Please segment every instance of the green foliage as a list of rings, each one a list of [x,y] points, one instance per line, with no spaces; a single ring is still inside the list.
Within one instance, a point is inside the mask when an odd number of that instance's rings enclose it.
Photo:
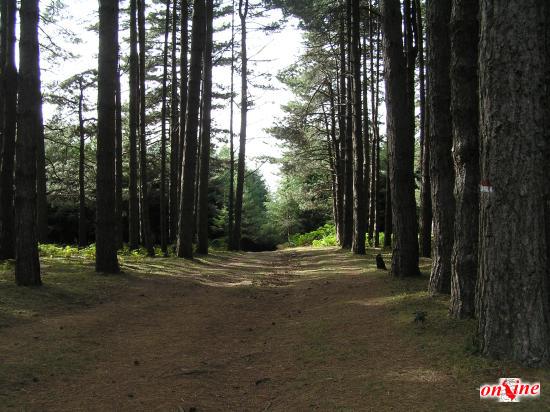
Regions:
[[[331,234],[326,236],[319,240],[315,240],[312,242],[312,246],[315,247],[322,247],[337,246],[338,244],[336,236],[336,234]]]
[[[379,245],[384,246],[385,236],[384,232],[380,232],[379,235]],[[374,237],[372,241],[369,241],[369,239],[366,240],[366,246],[369,247],[375,247],[375,246]]]
[[[257,172],[247,174],[245,178],[245,188],[243,196],[242,236],[250,239],[256,242],[262,242],[263,232],[262,227],[267,218],[267,213],[266,204],[269,199],[269,193],[263,177]]]
[[[319,247],[324,246],[331,246],[336,245],[336,230],[334,225],[330,224],[325,224],[325,225],[311,232],[303,234],[299,234],[292,236],[290,241],[291,245],[296,246],[315,246]]]
[[[242,238],[255,244],[273,247],[282,241],[277,229],[279,223],[270,210],[272,204],[267,186],[260,172],[247,170],[245,177],[243,199],[242,232]],[[211,173],[209,201],[211,206],[209,227],[211,237],[215,242],[211,243],[215,248],[220,247],[224,244],[228,226],[228,189],[230,181],[228,164],[229,152],[224,145],[213,157],[211,164],[212,173]]]
[[[78,247],[69,245],[65,246],[52,244],[39,244],[39,252],[41,257],[54,258],[76,258],[95,259],[95,244],[90,245],[87,247],[78,249]]]
[[[94,243],[84,248],[80,248],[71,245],[41,244],[39,246],[39,252],[41,257],[50,258],[80,259],[91,260],[95,259],[96,248]],[[128,246],[124,245],[122,249],[118,251],[118,255],[124,257],[144,258],[147,257],[147,250],[143,247],[131,251]],[[160,247],[155,247],[155,256],[163,256],[162,251]],[[169,250],[169,255],[174,255],[173,251]]]

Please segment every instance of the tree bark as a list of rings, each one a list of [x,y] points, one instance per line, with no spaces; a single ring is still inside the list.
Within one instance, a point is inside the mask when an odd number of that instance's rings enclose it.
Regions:
[[[375,232],[375,236],[374,247],[380,247],[379,231],[380,225],[379,223],[380,219],[379,215],[383,215],[378,210],[378,201],[380,197],[380,145],[381,141],[380,134],[379,122],[380,82],[380,53],[381,49],[380,40],[381,35],[379,19],[375,18],[372,23],[375,25],[376,29],[376,68],[372,75],[373,88],[371,88],[372,96],[372,114],[373,134],[375,142],[374,144],[373,153],[375,153],[376,163],[372,162],[375,164],[375,174],[373,178],[374,184],[374,192],[375,224],[374,230]],[[378,9],[378,0],[375,0],[374,4]],[[391,207],[389,213],[391,216]],[[371,62],[371,70],[372,68],[372,60]]]
[[[415,116],[415,93],[416,89],[415,84],[416,59],[418,51],[414,42],[416,21],[415,10],[412,4],[412,0],[404,0],[404,17],[403,21],[404,29],[404,34],[405,52],[407,68],[407,86],[408,108],[408,118],[410,131],[414,137],[416,135],[415,131],[416,127]]]
[[[386,179],[385,211],[384,219],[384,225],[385,229],[384,236],[384,247],[387,248],[392,246],[393,231],[392,206],[391,195],[390,172],[391,167],[390,166],[389,149],[389,145],[386,141],[386,152],[388,156],[387,160]]]
[[[426,102],[425,59],[424,50],[423,20],[420,0],[414,0],[416,4],[416,12],[418,35],[419,77],[420,109],[420,147],[421,151],[420,158],[421,168],[420,209],[420,253],[422,257],[431,257],[432,208],[431,203],[430,170],[429,142],[428,117]]]
[[[386,101],[388,132],[391,200],[393,225],[395,232],[395,238],[393,242],[393,252],[391,273],[398,277],[419,275],[418,260],[418,247],[416,209],[414,189],[414,137],[410,125],[409,117],[410,109],[408,101],[406,61],[403,53],[401,24],[402,20],[399,0],[384,0],[382,13],[383,17],[382,24],[384,35],[384,52],[386,87]]]
[[[139,117],[139,64],[138,45],[137,22],[137,0],[130,0],[130,57],[129,61],[130,65],[129,94],[129,246],[130,250],[136,250],[139,246],[139,205],[138,182],[138,139]]]
[[[229,182],[228,205],[228,233],[227,237],[228,241],[228,249],[232,248],[234,224],[234,183],[235,173],[234,166],[235,168],[234,149],[234,83],[235,61],[235,0],[232,0],[231,40],[231,62],[230,99],[230,114],[229,137],[230,149],[229,170]]]
[[[341,142],[339,138],[337,138],[336,100],[332,80],[327,81],[329,95],[331,124],[330,129],[330,136],[332,145],[333,167],[335,172],[334,177],[334,195],[335,223],[338,242],[340,241],[343,209],[343,171],[340,146]]]
[[[353,76],[352,81],[353,103],[353,133],[352,137],[353,141],[353,224],[352,253],[361,255],[365,254],[366,228],[366,218],[368,211],[365,201],[365,189],[368,188],[368,182],[363,174],[364,160],[363,146],[362,109],[361,60],[360,37],[360,13],[359,0],[348,0],[348,4],[351,8],[352,21],[351,62],[352,72]]]
[[[42,102],[42,95],[40,95],[39,112],[40,135],[36,142],[36,148],[37,152],[36,156],[37,190],[37,235],[39,243],[46,243],[48,235],[48,214],[47,191],[46,163],[45,154],[45,141],[43,121]],[[41,83],[40,78],[40,73],[39,71],[38,76],[39,85]]]
[[[450,69],[452,95],[451,100],[451,111],[453,126],[453,156],[456,175],[454,193],[456,203],[454,237],[452,259],[451,298],[450,314],[456,318],[469,318],[475,316],[475,286],[477,277],[479,220],[479,109],[477,68],[478,60],[479,26],[478,20],[479,0],[453,0],[451,20],[451,64]]]
[[[2,5],[6,15],[2,17],[5,25],[2,29],[6,43],[2,46],[5,53],[2,77],[4,98],[3,100],[2,149],[0,160],[0,260],[15,258],[14,198],[14,170],[17,114],[17,99],[18,77],[15,62],[15,51],[16,37],[15,33],[17,5],[16,0],[6,0]]]
[[[416,135],[416,120],[415,113],[416,91],[415,79],[416,61],[418,51],[416,39],[418,38],[416,24],[416,9],[414,5],[414,0],[404,0],[404,35],[405,51],[407,70],[407,88],[408,108],[407,119],[408,117],[410,132],[414,139]],[[414,170],[414,159],[413,161],[413,172]],[[414,157],[414,148],[413,150],[413,159]]]
[[[186,128],[183,161],[181,194],[180,201],[180,212],[178,230],[177,253],[178,257],[190,259],[193,257],[193,238],[195,223],[194,213],[195,195],[195,180],[197,157],[197,136],[199,125],[199,113],[201,85],[202,61],[205,37],[205,0],[196,0],[194,4],[191,40],[191,54],[187,108]]]
[[[98,126],[97,149],[97,170],[96,191],[97,207],[96,230],[96,272],[117,273],[119,269],[117,257],[116,232],[116,222],[112,207],[115,203],[115,151],[116,129],[116,108],[115,95],[118,55],[117,57],[118,43],[118,0],[100,0],[99,7],[99,45],[98,78]]]
[[[212,64],[213,42],[213,30],[214,8],[213,0],[206,0],[206,41],[204,54],[203,112],[200,144],[201,148],[199,183],[198,216],[198,237],[197,252],[203,254],[208,254],[208,220],[209,214],[208,191],[208,186],[210,174],[210,166],[211,122],[212,100]]]
[[[180,114],[179,144],[178,147],[179,151],[178,156],[178,170],[177,191],[178,213],[176,227],[177,231],[176,242],[180,232],[179,227],[180,215],[183,163],[185,142],[187,122],[188,87],[189,75],[188,62],[189,40],[188,22],[189,18],[189,7],[188,0],[181,0],[181,19],[180,24],[181,36],[180,65],[180,99],[181,103]]]
[[[453,191],[454,187],[454,172],[452,158],[452,126],[450,108],[451,95],[450,76],[450,41],[449,24],[451,13],[451,0],[431,0],[427,7],[428,80],[429,90],[428,100],[430,128],[430,170],[433,212],[434,244],[432,268],[428,289],[430,293],[450,293],[451,285],[451,259],[453,244],[453,227],[455,204]]]
[[[199,104],[199,115],[198,138],[197,145],[195,178],[194,193],[194,204],[193,215],[195,220],[193,227],[194,230],[193,235],[193,242],[198,244],[198,222],[199,218],[198,211],[199,189],[200,173],[201,145],[202,128],[203,124],[203,93],[204,91],[203,82],[201,82],[201,90]],[[204,60],[202,61],[203,67],[203,74],[204,72]],[[206,46],[206,36],[204,41],[205,41],[204,45]]]
[[[179,116],[178,112],[179,108],[177,63],[177,42],[178,20],[177,10],[178,0],[173,0],[172,19],[171,58],[171,95],[170,134],[170,177],[169,181],[170,185],[169,190],[169,240],[172,244],[177,237],[178,196],[178,171],[181,167],[179,163]]]
[[[116,152],[115,157],[115,168],[116,172],[115,177],[115,187],[116,193],[115,197],[116,201],[115,204],[117,243],[117,249],[121,249],[123,245],[123,227],[122,222],[123,196],[122,192],[123,188],[123,136],[122,113],[122,101],[120,75],[120,65],[117,60],[116,91],[115,97],[116,101],[116,137],[115,148]],[[119,61],[119,51],[117,50],[117,59]]]
[[[18,121],[16,151],[17,162],[16,166],[15,223],[17,232],[16,237],[16,254],[15,279],[18,286],[37,286],[41,285],[40,267],[37,236],[37,226],[36,157],[37,140],[41,137],[42,124],[40,122],[41,103],[38,31],[39,9],[38,0],[22,0],[20,12],[21,20],[21,35],[19,45],[19,51],[20,61],[19,65],[18,102]]]
[[[239,0],[239,15],[241,23],[241,57],[242,61],[241,78],[241,114],[240,141],[237,172],[237,179],[235,205],[235,218],[232,248],[235,250],[240,250],[241,246],[242,218],[243,197],[245,172],[246,166],[245,162],[247,130],[248,96],[247,74],[248,68],[247,43],[247,28],[246,21],[248,13],[248,9],[249,5],[248,0]]]
[[[4,1],[0,3],[0,165],[2,162],[2,156],[4,133],[3,129],[4,125],[4,70],[7,54],[7,37],[8,17],[7,19],[8,11],[8,7],[7,9],[8,2]],[[0,226],[1,224],[1,214],[0,216]]]
[[[340,184],[341,188],[341,213],[339,218],[338,231],[338,237],[339,243],[342,248],[348,248],[351,244],[351,238],[349,235],[349,215],[346,201],[347,191],[346,156],[346,146],[347,142],[346,137],[347,125],[346,127],[347,120],[346,111],[347,107],[346,100],[346,71],[345,30],[345,24],[344,13],[341,14],[339,25],[339,82],[337,87],[338,103],[339,133],[339,142],[341,169],[342,176]]]
[[[167,101],[168,53],[168,42],[170,27],[170,0],[166,0],[165,27],[165,31],[163,57],[162,99],[161,120],[161,166],[160,189],[160,233],[161,249],[165,257],[168,255],[167,240],[168,242],[168,224],[166,190],[166,157],[167,135],[166,125],[167,107]]]
[[[78,80],[79,88],[78,114],[79,120],[79,218],[78,231],[79,235],[78,242],[79,247],[83,247],[87,246],[88,239],[87,238],[87,231],[86,206],[85,183],[85,135],[84,118],[83,114],[84,110],[84,87],[81,79]]]
[[[375,16],[372,9],[373,5],[369,0],[368,37],[365,33],[363,45],[363,68],[364,72],[363,79],[364,86],[363,90],[363,101],[365,140],[365,145],[364,149],[365,155],[365,159],[370,155],[370,162],[364,161],[365,167],[364,177],[370,172],[369,186],[365,186],[368,194],[367,204],[369,208],[367,229],[368,228],[367,238],[372,246],[376,222],[376,138],[373,121],[374,113],[371,114],[371,130],[372,140],[369,136],[369,98],[368,100],[369,81],[368,72],[370,63],[370,75],[371,109],[373,108],[374,94],[374,84],[375,80],[374,65],[375,56],[374,47],[374,32]],[[369,47],[367,48],[367,36],[369,39]],[[369,52],[369,58],[367,58],[367,49]]]
[[[146,63],[145,8],[145,0],[138,0],[138,17],[139,61],[139,101],[140,115],[139,124],[140,128],[139,132],[140,140],[140,161],[141,205],[141,224],[142,242],[147,251],[147,256],[154,257],[154,249],[150,223],[148,184],[147,145],[146,126]]]
[[[345,138],[345,184],[344,207],[344,238],[343,247],[351,250],[353,242],[354,222],[354,194],[353,169],[354,165],[353,148],[353,129],[354,125],[353,116],[352,68],[351,64],[352,16],[351,9],[349,6],[349,0],[346,0],[348,6],[346,8],[346,17],[343,23],[343,30],[345,33],[345,39],[342,46],[347,53],[347,57],[344,61],[344,77],[346,81],[344,90],[342,92],[344,99],[346,109]]]
[[[482,0],[480,6],[479,76],[481,165],[479,281],[476,302],[479,325],[479,339],[481,354],[498,359],[511,359],[527,366],[540,367],[550,364],[550,304],[548,247],[545,223],[549,217],[545,212],[549,183],[548,170],[549,138],[548,96],[549,62],[547,39],[547,24],[550,17],[550,6],[546,1],[528,0],[520,2],[497,2]]]

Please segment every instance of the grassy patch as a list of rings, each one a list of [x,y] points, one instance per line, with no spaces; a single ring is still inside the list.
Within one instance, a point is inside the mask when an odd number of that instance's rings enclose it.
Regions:
[[[384,281],[387,293],[383,303],[392,314],[393,321],[402,339],[409,345],[417,348],[429,356],[433,366],[439,370],[450,374],[459,381],[477,379],[480,383],[496,381],[501,377],[520,377],[526,380],[538,380],[550,384],[550,369],[531,369],[521,368],[512,362],[492,360],[479,356],[477,352],[476,334],[477,320],[454,320],[449,315],[449,295],[431,296],[426,292],[428,277],[424,275],[418,278],[398,279],[385,277]],[[414,322],[415,312],[426,312],[426,322]]]
[[[127,275],[106,276],[95,273],[92,261],[76,262],[62,258],[41,258],[43,286],[36,288],[26,288],[16,286],[14,280],[13,264],[3,264],[0,268],[0,328],[34,318],[68,311],[76,307],[89,307],[108,299],[114,290],[125,286],[130,280],[131,276]]]

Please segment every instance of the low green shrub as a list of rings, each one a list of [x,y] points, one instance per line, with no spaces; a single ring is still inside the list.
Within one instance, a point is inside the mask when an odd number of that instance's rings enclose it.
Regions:
[[[290,242],[292,246],[313,246],[315,241],[320,241],[331,236],[336,237],[336,230],[334,225],[330,224],[325,224],[325,225],[311,232],[303,234],[296,234],[291,237]]]
[[[326,236],[321,239],[312,241],[312,246],[314,247],[322,247],[337,246],[338,244],[336,236],[336,234],[331,234]]]
[[[56,258],[77,258],[93,260],[95,259],[96,251],[95,243],[83,248],[72,245],[40,244],[39,245],[39,253],[41,257]],[[135,257],[147,257],[147,251],[144,247],[134,250],[129,249],[128,245],[124,245],[124,247],[118,251],[118,256]],[[162,251],[160,247],[155,247],[155,256],[163,256]],[[169,253],[173,254],[172,248],[169,248]]]
[[[39,252],[40,256],[54,258],[78,258],[95,259],[95,244],[90,245],[84,248],[78,248],[77,246],[67,245],[66,246],[53,244],[39,244]]]

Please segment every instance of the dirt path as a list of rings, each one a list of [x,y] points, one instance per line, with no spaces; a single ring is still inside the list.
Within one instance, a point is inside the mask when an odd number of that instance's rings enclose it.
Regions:
[[[434,368],[429,355],[401,340],[392,324],[391,315],[380,302],[387,292],[381,277],[364,273],[375,273],[372,260],[358,259],[333,249],[324,249],[216,256],[190,265],[180,261],[161,259],[125,268],[126,272],[148,271],[151,275],[137,277],[111,301],[82,311],[45,318],[33,324],[14,327],[0,341],[6,357],[21,356],[38,346],[54,365],[71,356],[81,362],[80,371],[68,373],[54,366],[49,375],[37,377],[34,385],[22,387],[16,409],[33,410],[211,411],[400,410],[481,410],[475,382],[456,382],[447,371]]]

